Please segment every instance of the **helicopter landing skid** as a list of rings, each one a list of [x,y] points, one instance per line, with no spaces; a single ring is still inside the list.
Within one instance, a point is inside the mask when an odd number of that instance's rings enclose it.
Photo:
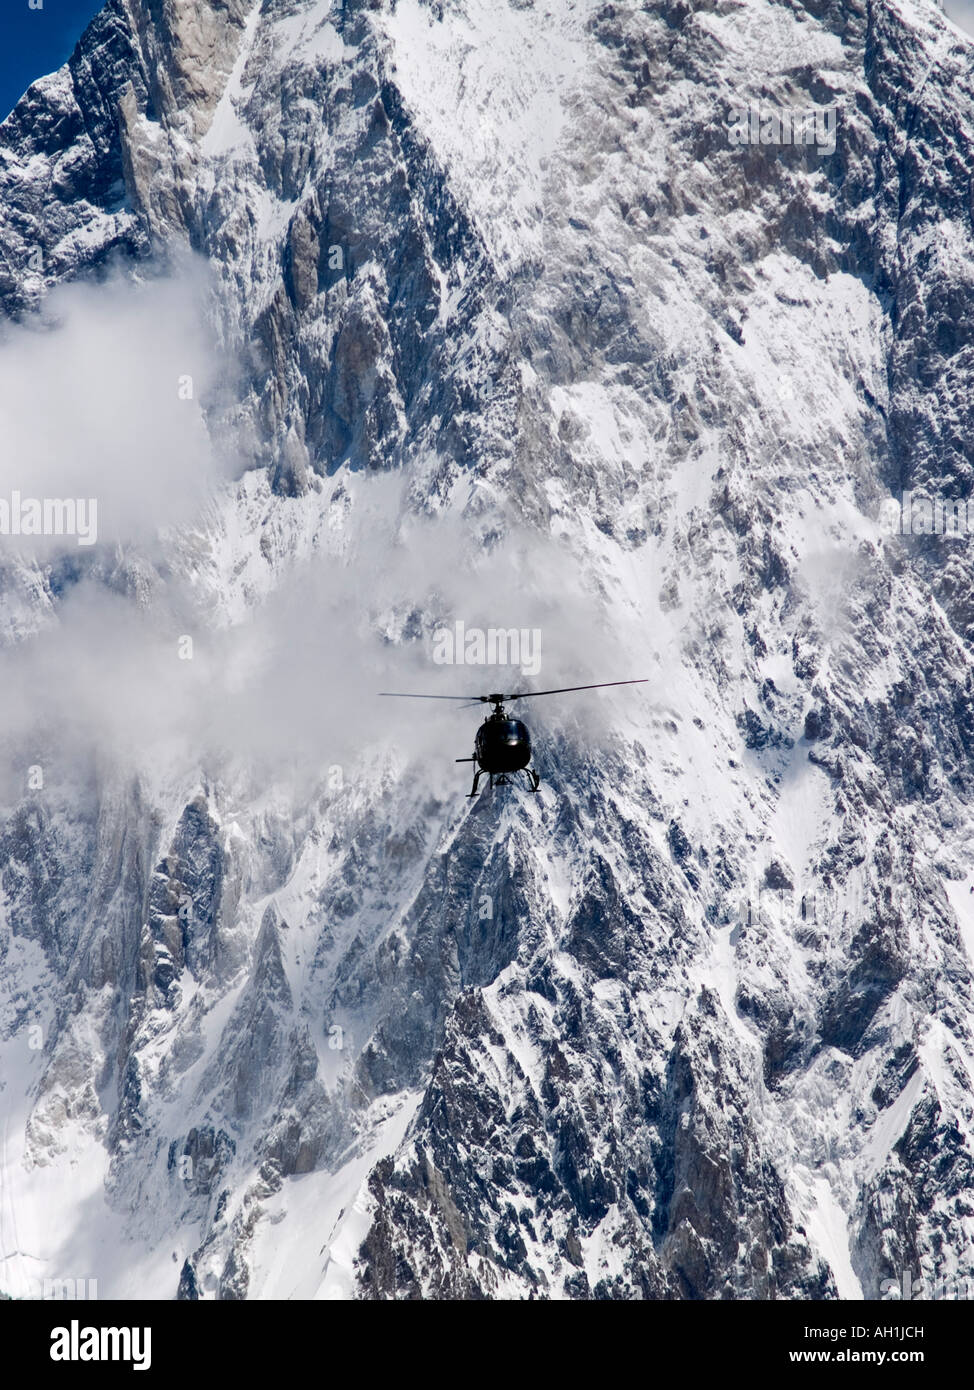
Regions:
[[[532,793],[537,793],[540,785],[540,775],[531,768],[522,769],[528,780],[528,790]],[[510,777],[505,773],[497,774],[489,773],[489,788],[492,789],[496,786],[510,785]],[[480,778],[484,775],[484,770],[478,768],[474,775],[472,790],[467,794],[469,799],[477,796]],[[457,762],[466,761],[475,761],[474,757],[467,759],[456,759]]]

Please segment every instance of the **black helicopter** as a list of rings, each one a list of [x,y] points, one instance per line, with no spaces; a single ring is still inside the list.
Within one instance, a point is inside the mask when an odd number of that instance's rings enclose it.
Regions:
[[[646,678],[611,682],[541,691],[524,691],[509,695],[493,694],[474,696],[454,696],[388,692],[379,692],[381,696],[391,698],[413,698],[461,701],[468,706],[487,703],[493,706],[492,711],[481,725],[476,734],[474,756],[467,758],[457,758],[455,762],[473,762],[477,763],[470,797],[476,796],[481,775],[488,773],[490,787],[509,784],[511,774],[523,771],[527,777],[530,791],[537,792],[541,776],[529,766],[532,754],[530,735],[526,725],[506,712],[504,705],[523,698],[645,682]]]

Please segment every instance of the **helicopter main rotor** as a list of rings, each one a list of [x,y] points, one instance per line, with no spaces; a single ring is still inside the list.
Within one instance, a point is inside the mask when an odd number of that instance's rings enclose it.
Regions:
[[[548,695],[637,683],[646,683],[647,677],[638,679],[601,683],[539,691],[521,691],[510,694],[497,693],[476,695],[462,695],[458,696],[405,692],[379,692],[379,696],[393,698],[415,698],[460,701],[469,705],[486,703],[499,707],[516,700],[543,695]]]

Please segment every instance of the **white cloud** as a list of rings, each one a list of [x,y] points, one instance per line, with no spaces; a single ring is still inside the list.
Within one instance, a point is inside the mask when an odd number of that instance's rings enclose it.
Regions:
[[[362,482],[363,505],[351,518],[354,541],[346,558],[320,556],[281,573],[278,588],[235,627],[216,629],[189,586],[172,576],[148,607],[106,589],[92,577],[75,585],[58,603],[56,622],[0,654],[0,682],[8,692],[2,744],[7,798],[19,799],[29,765],[42,765],[49,788],[65,783],[91,758],[177,780],[208,774],[307,792],[336,763],[349,775],[363,753],[393,744],[430,786],[445,795],[458,789],[467,772],[452,760],[469,754],[483,707],[378,698],[380,689],[476,695],[501,688],[545,688],[643,675],[636,652],[625,647],[626,614],[608,622],[604,602],[579,571],[577,557],[563,544],[514,534],[487,553],[478,549],[464,522],[444,517],[400,521],[397,503],[403,480],[379,477]],[[459,620],[470,626],[541,629],[542,669],[526,682],[517,670],[485,666],[445,666],[434,663],[432,636],[437,626]],[[578,724],[588,741],[598,741],[606,709],[588,694],[517,706],[534,731]],[[180,636],[193,637],[192,660],[180,658]]]
[[[8,326],[0,344],[0,498],[96,499],[98,542],[150,542],[159,528],[190,520],[224,471],[210,443],[200,405],[220,384],[227,371],[205,327],[200,308],[204,290],[203,271],[187,266],[177,278],[135,282],[118,278],[100,285],[76,284],[52,291],[41,315],[21,325]],[[18,550],[43,556],[78,544],[67,536],[51,541],[1,534],[0,553]]]
[[[229,627],[226,615],[236,610],[231,565],[208,585],[193,574],[193,544],[172,548],[159,528],[199,533],[201,554],[226,543],[220,515],[243,545],[249,527],[269,525],[316,500],[271,498],[266,507],[231,517],[234,489],[220,486],[228,471],[204,424],[200,404],[222,392],[229,401],[231,368],[215,350],[200,307],[206,301],[204,273],[193,269],[175,278],[64,287],[51,295],[41,322],[11,327],[0,344],[0,496],[98,498],[98,541],[121,543],[130,571],[154,563],[154,578],[127,598],[115,591],[113,555],[78,573],[34,632],[0,651],[0,681],[6,693],[0,759],[4,798],[20,799],[28,766],[42,765],[48,788],[65,787],[92,759],[179,782],[203,770],[292,787],[320,779],[333,763],[351,769],[362,751],[393,744],[447,795],[466,775],[452,759],[468,755],[483,708],[379,699],[380,689],[474,695],[526,685],[519,670],[434,663],[432,633],[441,626],[539,629],[541,667],[526,683],[540,689],[641,675],[638,656],[620,637],[626,621],[606,618],[606,600],[565,543],[520,532],[502,517],[417,516],[403,505],[409,476],[396,474],[348,478],[353,503],[343,535],[342,555],[276,562],[270,594]],[[595,738],[600,706],[587,695],[519,708],[531,725],[551,728],[589,716],[586,736]],[[0,537],[2,549],[39,551],[32,538]],[[183,636],[193,639],[192,660],[179,656]],[[62,536],[48,546],[62,552],[76,543]],[[180,399],[184,378],[192,378],[192,398]],[[7,622],[9,638],[32,625]],[[239,471],[242,451],[225,448]],[[508,538],[485,543],[486,530]]]

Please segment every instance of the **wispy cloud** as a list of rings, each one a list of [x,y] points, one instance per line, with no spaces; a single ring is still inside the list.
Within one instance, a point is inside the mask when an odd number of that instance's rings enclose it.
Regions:
[[[216,350],[200,310],[204,288],[201,271],[187,267],[178,277],[137,283],[119,278],[100,285],[78,284],[55,289],[41,314],[21,325],[8,326],[0,344],[0,498],[95,499],[98,542],[136,542],[148,547],[160,528],[190,520],[226,470],[206,431],[201,405],[227,376],[228,364]],[[41,538],[0,533],[0,551],[45,555],[77,544],[75,537]]]
[[[173,577],[148,606],[108,590],[93,577],[76,584],[57,606],[57,621],[0,655],[0,681],[7,692],[3,741],[7,800],[17,800],[29,765],[46,765],[49,784],[71,777],[73,765],[93,757],[179,779],[202,767],[215,777],[237,773],[282,786],[315,783],[336,763],[350,773],[363,752],[394,744],[406,760],[430,760],[432,783],[447,788],[457,776],[453,758],[467,755],[482,711],[444,704],[379,699],[379,689],[474,695],[526,683],[517,670],[480,666],[442,666],[433,661],[433,633],[442,623],[541,629],[542,669],[527,683],[538,689],[640,674],[637,655],[625,648],[626,614],[608,623],[604,598],[595,593],[565,546],[515,534],[488,553],[473,553],[465,521],[400,518],[392,479],[364,482],[366,497],[350,556],[314,558],[281,571],[276,589],[234,627],[216,629],[210,612],[194,603],[191,586]],[[579,716],[590,697],[574,696],[524,714],[550,728]],[[367,506],[373,487],[382,506]]]

